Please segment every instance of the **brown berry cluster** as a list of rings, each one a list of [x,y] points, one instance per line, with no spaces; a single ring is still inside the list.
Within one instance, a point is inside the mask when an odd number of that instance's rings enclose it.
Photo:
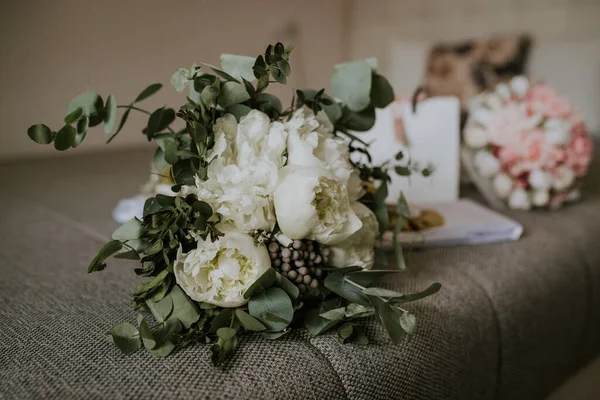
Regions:
[[[324,279],[326,274],[322,267],[327,264],[330,251],[327,247],[321,245],[315,241],[309,240],[295,240],[288,246],[284,246],[276,240],[272,240],[267,246],[269,251],[273,267],[280,273],[297,286],[302,296],[307,297],[318,296],[320,292],[319,287],[319,281]]]

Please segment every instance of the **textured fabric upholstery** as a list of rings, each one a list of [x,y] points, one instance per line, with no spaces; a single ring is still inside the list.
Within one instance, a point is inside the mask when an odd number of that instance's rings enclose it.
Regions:
[[[557,212],[510,213],[525,226],[525,236],[520,242],[410,252],[407,256],[409,271],[395,275],[381,284],[402,291],[418,291],[436,280],[444,285],[437,295],[407,306],[418,316],[418,332],[410,342],[391,347],[383,330],[372,320],[364,325],[373,342],[370,346],[340,345],[333,334],[312,338],[302,331],[269,343],[256,336],[244,337],[234,359],[222,370],[210,365],[208,345],[188,347],[164,359],[156,359],[141,351],[125,357],[105,338],[104,333],[119,321],[135,322],[135,312],[129,307],[130,295],[137,281],[130,264],[113,260],[102,274],[87,275],[87,263],[116,226],[109,214],[118,199],[133,195],[146,178],[150,156],[147,151],[86,156],[82,155],[0,165],[0,399],[56,398],[117,399],[124,398],[305,399],[541,399],[600,350],[600,189],[600,174],[592,175],[584,201]]]

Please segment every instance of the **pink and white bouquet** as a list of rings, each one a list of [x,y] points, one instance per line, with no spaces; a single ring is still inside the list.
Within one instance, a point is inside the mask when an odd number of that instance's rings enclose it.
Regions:
[[[543,207],[552,209],[557,208],[566,202],[577,200],[580,196],[580,180],[586,175],[592,156],[592,143],[580,112],[573,108],[568,101],[558,95],[554,89],[544,83],[531,83],[523,76],[514,77],[508,84],[499,84],[493,92],[484,94],[477,98],[471,108],[470,115],[464,130],[464,141],[467,148],[467,164],[472,166],[472,173],[476,174],[475,181],[488,180],[491,184],[493,195],[507,203],[510,208],[526,210]]]

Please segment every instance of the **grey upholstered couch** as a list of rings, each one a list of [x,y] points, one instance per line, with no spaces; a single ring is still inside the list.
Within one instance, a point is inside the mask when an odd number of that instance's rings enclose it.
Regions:
[[[600,350],[600,174],[591,177],[584,201],[555,213],[511,213],[527,230],[520,242],[415,252],[408,254],[409,271],[386,282],[397,290],[417,290],[436,280],[444,284],[441,293],[411,306],[420,319],[418,332],[411,342],[392,347],[376,324],[368,324],[367,331],[376,343],[366,347],[339,344],[333,335],[313,338],[301,333],[270,343],[254,337],[243,338],[240,351],[225,369],[219,370],[210,366],[208,346],[188,347],[165,359],[156,359],[141,351],[132,356],[122,356],[102,334],[121,320],[136,320],[128,302],[137,278],[124,262],[112,262],[106,272],[87,276],[86,265],[116,225],[111,220],[111,209],[119,198],[132,195],[147,176],[149,152],[85,155],[0,165],[0,398],[113,399],[125,398],[332,399],[541,399]]]

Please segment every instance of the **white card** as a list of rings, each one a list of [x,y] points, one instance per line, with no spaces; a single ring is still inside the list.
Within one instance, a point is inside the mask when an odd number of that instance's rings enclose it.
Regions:
[[[454,97],[435,97],[419,102],[414,114],[410,103],[395,103],[383,110],[378,109],[376,123],[370,131],[355,134],[371,145],[369,147],[375,166],[391,160],[395,166],[394,156],[401,150],[405,153],[405,160],[409,157],[423,167],[431,163],[435,170],[431,176],[425,177],[415,173],[409,177],[402,177],[391,171],[392,182],[389,186],[388,203],[396,203],[401,191],[409,203],[424,204],[457,201],[459,192],[460,152],[459,118],[460,110],[458,99]],[[393,106],[400,115],[404,133],[399,132]],[[404,160],[397,163],[403,164]]]

